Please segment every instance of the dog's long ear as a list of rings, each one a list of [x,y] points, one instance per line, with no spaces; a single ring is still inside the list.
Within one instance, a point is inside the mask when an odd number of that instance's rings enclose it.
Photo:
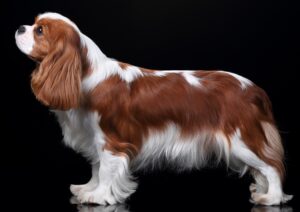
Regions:
[[[77,108],[79,106],[80,98],[81,79],[82,71],[82,66],[80,48],[80,40],[78,35],[76,36],[69,36],[65,35],[62,37],[57,39],[50,52],[49,53],[38,66],[32,75],[31,84],[32,89],[37,99],[47,106],[53,109],[66,110],[73,108]]]

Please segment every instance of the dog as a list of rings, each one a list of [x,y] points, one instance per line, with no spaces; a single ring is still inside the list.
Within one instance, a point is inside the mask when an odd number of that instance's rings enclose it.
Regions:
[[[276,127],[269,98],[265,92],[251,81],[239,75],[221,70],[209,71],[176,70],[162,71],[143,68],[117,61],[106,56],[92,40],[80,31],[75,23],[60,14],[47,12],[37,16],[32,26],[23,25],[18,28],[15,35],[16,43],[19,49],[38,64],[31,76],[31,87],[38,101],[48,107],[55,113],[60,124],[66,145],[81,153],[90,161],[92,168],[92,176],[89,182],[83,185],[71,185],[70,189],[80,203],[95,203],[101,205],[123,203],[138,187],[131,171],[146,168],[151,169],[162,165],[170,165],[182,170],[199,169],[207,165],[208,161],[223,162],[231,169],[242,175],[249,171],[255,182],[250,185],[251,200],[254,204],[275,205],[287,202],[293,196],[284,194],[282,184],[285,175],[284,152],[280,136]]]

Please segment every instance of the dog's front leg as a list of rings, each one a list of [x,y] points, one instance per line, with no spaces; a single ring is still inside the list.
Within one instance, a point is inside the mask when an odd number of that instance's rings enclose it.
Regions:
[[[103,149],[105,150],[99,151],[100,162],[99,175],[99,181],[98,185],[94,190],[85,192],[80,192],[78,196],[78,200],[82,203],[93,203],[103,205],[120,203],[124,202],[127,197],[134,192],[137,186],[137,183],[133,181],[133,177],[130,173],[129,166],[129,161],[128,157],[124,154],[119,154]]]
[[[92,176],[88,183],[79,185],[71,185],[70,188],[71,193],[75,196],[77,196],[81,193],[85,193],[86,192],[91,191],[97,188],[99,181],[99,168],[100,164],[101,163],[97,162],[93,164],[92,165]]]

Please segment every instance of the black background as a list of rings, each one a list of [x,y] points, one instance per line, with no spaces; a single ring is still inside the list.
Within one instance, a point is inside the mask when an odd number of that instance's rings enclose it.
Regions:
[[[32,24],[36,15],[46,11],[58,12],[68,17],[76,23],[83,32],[95,41],[107,56],[139,66],[158,69],[222,69],[240,74],[250,79],[267,91],[273,103],[274,112],[286,149],[287,178],[284,186],[286,193],[295,195],[294,199],[283,209],[299,210],[299,182],[298,164],[300,151],[298,147],[299,139],[299,80],[297,75],[299,71],[299,8],[295,1],[263,0],[159,0],[146,1],[142,0],[70,1],[21,1],[8,0],[0,2],[1,30],[1,114],[0,199],[2,209],[8,207],[9,211],[77,211],[76,206],[69,204],[70,195],[68,188],[70,183],[83,183],[89,179],[89,167],[83,158],[64,146],[60,129],[53,114],[36,100],[30,89],[30,74],[36,65],[19,51],[15,45],[14,32],[20,24]],[[216,169],[207,168],[200,171],[178,174],[168,169],[149,173],[138,173],[140,185],[136,193],[131,197],[126,206],[132,211],[264,211],[264,208],[254,208],[248,201],[250,194],[248,188],[252,178],[246,176],[240,179],[222,166]],[[100,207],[91,208],[83,207],[79,211],[114,211]],[[268,208],[273,212],[280,208]]]

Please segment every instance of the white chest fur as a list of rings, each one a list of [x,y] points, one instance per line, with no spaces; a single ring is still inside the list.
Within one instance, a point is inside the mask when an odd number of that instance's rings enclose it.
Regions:
[[[100,117],[97,112],[90,112],[79,109],[74,109],[66,111],[54,111],[56,115],[61,126],[65,144],[70,147],[76,151],[81,153],[92,162],[97,162],[99,159],[98,154],[96,150],[97,148],[101,148],[105,142],[103,133],[99,125]]]

